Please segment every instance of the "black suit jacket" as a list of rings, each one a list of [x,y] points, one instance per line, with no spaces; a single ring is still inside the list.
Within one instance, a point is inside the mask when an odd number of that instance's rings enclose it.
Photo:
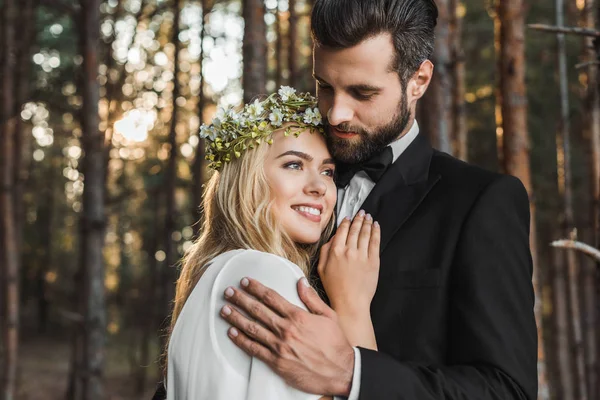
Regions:
[[[527,192],[517,178],[489,172],[462,162],[446,154],[434,150],[420,134],[378,182],[362,207],[381,224],[382,233],[380,278],[371,311],[379,352],[361,349],[360,400],[385,399],[419,400],[448,399],[535,399],[537,395],[537,334],[534,316],[534,294],[532,284],[532,263],[529,244],[529,205]]]

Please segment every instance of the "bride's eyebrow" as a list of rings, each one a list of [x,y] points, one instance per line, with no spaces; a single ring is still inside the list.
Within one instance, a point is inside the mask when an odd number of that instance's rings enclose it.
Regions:
[[[335,165],[335,162],[333,158],[329,158],[324,160],[323,159],[322,165],[330,164]]]
[[[290,155],[296,156],[304,160],[309,161],[307,162],[313,161],[313,157],[306,153],[298,151],[291,150],[280,154],[277,158],[277,159],[285,156]]]

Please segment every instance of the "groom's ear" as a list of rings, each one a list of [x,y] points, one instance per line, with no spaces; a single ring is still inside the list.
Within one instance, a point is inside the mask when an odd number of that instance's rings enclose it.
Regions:
[[[420,66],[408,83],[407,92],[409,103],[412,103],[421,98],[425,93],[431,81],[433,74],[434,66],[430,60],[425,60]]]

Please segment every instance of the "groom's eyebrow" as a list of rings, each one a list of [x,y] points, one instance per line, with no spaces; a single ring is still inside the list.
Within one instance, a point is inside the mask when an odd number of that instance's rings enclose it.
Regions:
[[[357,84],[355,85],[351,85],[345,88],[348,91],[375,92],[379,92],[383,89],[382,88],[375,86],[367,84]],[[330,85],[327,82],[316,74],[313,74],[313,78],[319,82],[322,83]]]
[[[296,156],[307,161],[313,161],[313,157],[303,152],[290,150],[281,154],[277,157],[277,159],[285,156],[290,155]]]

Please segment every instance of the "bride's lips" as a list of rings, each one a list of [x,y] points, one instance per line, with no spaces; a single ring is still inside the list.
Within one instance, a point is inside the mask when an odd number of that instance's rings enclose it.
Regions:
[[[334,135],[340,138],[345,139],[349,139],[357,136],[359,134],[352,132],[343,132],[335,128],[331,127],[331,130]]]
[[[321,215],[317,215],[311,214],[307,212],[298,210],[294,207],[308,207],[317,209],[321,211],[322,213],[323,209],[323,206],[319,205],[309,204],[300,204],[302,205],[298,205],[292,206],[292,209],[302,216],[309,220],[313,222],[320,223],[321,221]]]

